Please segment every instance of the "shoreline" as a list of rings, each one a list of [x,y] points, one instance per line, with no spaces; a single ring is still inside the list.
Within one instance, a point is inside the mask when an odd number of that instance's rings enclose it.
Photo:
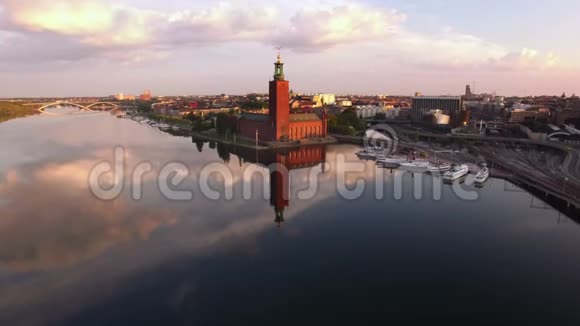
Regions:
[[[307,139],[305,140],[285,143],[281,142],[266,142],[260,141],[257,146],[251,139],[240,137],[236,137],[236,140],[227,139],[214,134],[210,134],[206,132],[190,131],[191,137],[196,138],[203,141],[207,141],[225,144],[239,147],[259,150],[263,151],[267,150],[292,149],[309,146],[335,144],[340,142],[332,137]]]

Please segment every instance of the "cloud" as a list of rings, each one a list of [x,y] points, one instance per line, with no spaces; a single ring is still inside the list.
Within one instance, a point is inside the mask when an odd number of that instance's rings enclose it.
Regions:
[[[397,10],[356,3],[352,1],[331,0],[322,5],[303,1],[291,8],[282,8],[280,3],[273,2],[268,5],[252,2],[227,1],[209,4],[198,4],[196,8],[168,12],[138,8],[109,1],[85,0],[5,0],[0,16],[0,43],[15,44],[0,54],[0,61],[77,60],[93,57],[100,57],[117,62],[140,62],[154,58],[164,58],[173,50],[189,46],[206,46],[217,44],[240,42],[264,44],[270,46],[279,45],[296,52],[319,52],[333,48],[374,44],[377,52],[407,64],[428,67],[486,66],[491,69],[547,69],[560,65],[559,58],[553,54],[541,56],[533,50],[526,49],[520,53],[481,38],[443,27],[438,31],[420,33],[409,30],[405,25],[407,16]],[[2,37],[2,29],[12,35]]]
[[[141,9],[88,0],[75,1],[69,0],[48,1],[40,0],[23,2],[14,0],[8,0],[5,5],[10,13],[8,20],[12,30],[24,33],[30,36],[52,34],[65,38],[72,37],[87,46],[107,48],[119,48],[135,46],[172,47],[187,44],[204,44],[237,41],[248,41],[283,45],[288,48],[298,50],[321,50],[336,46],[371,40],[381,39],[391,34],[406,17],[394,10],[376,9],[350,4],[332,7],[325,9],[302,9],[295,13],[286,23],[275,8],[260,6],[248,7],[235,5],[231,2],[222,2],[206,9],[196,10],[186,10],[168,13]]]
[[[551,52],[544,54],[540,53],[539,51],[534,49],[525,48],[518,52],[511,52],[496,60],[489,60],[489,67],[498,70],[543,70],[557,67],[560,63],[560,57]]]
[[[411,59],[415,64],[426,65],[453,65],[474,64],[486,62],[492,59],[499,59],[509,54],[507,49],[494,43],[486,41],[482,39],[472,35],[456,32],[448,28],[444,28],[441,32],[426,35],[408,31],[402,31],[397,34],[393,41],[392,51]]]
[[[561,63],[560,57],[551,52],[545,53],[529,48],[524,48],[519,51],[512,51],[505,47],[472,35],[460,33],[445,27],[441,32],[428,35],[416,33],[404,30],[400,31],[393,36],[391,40],[392,47],[385,49],[386,57],[394,57],[406,65],[418,67],[424,69],[453,71],[458,70],[518,71],[546,70],[560,67]]]
[[[63,37],[73,37],[81,43],[95,46],[122,45],[126,46],[146,43],[148,39],[149,26],[147,23],[156,13],[112,4],[107,1],[82,0],[78,1],[64,0],[49,1],[45,0],[24,1],[8,0],[5,5],[9,14],[7,18],[9,27],[16,31],[27,33],[28,35],[51,34]]]
[[[66,35],[82,35],[100,32],[106,32],[113,24],[112,8],[105,3],[92,1],[65,1],[61,0],[51,1],[49,0],[25,1],[8,0],[6,4],[11,14],[10,18],[13,23],[31,31],[46,31],[65,34]]]
[[[346,5],[325,9],[303,9],[296,13],[292,18],[287,30],[281,29],[271,40],[286,47],[301,50],[319,50],[344,45],[367,41],[384,40],[398,30],[401,23],[406,19],[405,15],[394,10],[378,9],[374,10],[364,7],[352,5]]]
[[[82,59],[92,57],[101,53],[99,49],[85,46],[73,38],[51,34],[43,35],[42,37],[26,35],[21,33],[9,32],[4,32],[0,31],[0,45],[3,49],[0,53],[0,60],[7,62],[16,62],[39,63],[66,61],[73,61]]]
[[[174,213],[166,209],[136,207],[125,199],[120,199],[112,203],[102,202],[94,198],[86,188],[86,173],[94,163],[90,161],[73,161],[61,165],[47,164],[25,172],[13,169],[8,170],[5,180],[0,182],[0,193],[8,202],[2,205],[3,218],[0,222],[0,235],[3,240],[3,245],[0,249],[0,263],[12,269],[20,271],[31,271],[61,268],[89,260],[115,246],[141,240],[147,240],[157,228],[175,224],[177,219]],[[40,186],[51,191],[38,192],[31,196],[30,185]],[[22,216],[35,216],[33,226]]]

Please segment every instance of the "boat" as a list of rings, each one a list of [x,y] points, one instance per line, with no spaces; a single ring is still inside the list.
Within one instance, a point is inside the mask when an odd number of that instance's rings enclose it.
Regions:
[[[405,170],[412,172],[420,173],[427,172],[428,169],[430,164],[429,161],[425,160],[413,160],[413,161],[401,163],[399,167],[400,169]]]
[[[396,156],[392,155],[384,158],[381,158],[377,159],[377,165],[381,167],[388,168],[396,168],[400,166],[400,164],[409,162],[409,159],[405,156]]]
[[[180,127],[178,126],[173,126],[170,128],[174,131],[179,131],[180,129]]]
[[[159,124],[158,123],[157,127],[162,130],[168,130],[172,127],[170,125],[163,123]]]
[[[446,172],[450,170],[451,170],[452,167],[450,163],[446,162],[437,162],[439,163],[431,164],[429,166],[428,171],[433,174],[438,174]]]
[[[365,149],[361,151],[356,153],[356,154],[360,159],[371,160],[375,160],[381,155],[383,155],[383,153],[373,149],[369,150],[370,149]]]
[[[476,175],[474,181],[476,185],[481,185],[483,184],[489,179],[490,173],[489,169],[484,165],[482,169]]]
[[[469,173],[469,168],[466,164],[462,164],[460,165],[454,165],[450,171],[446,172],[443,176],[444,180],[453,182],[465,176]]]

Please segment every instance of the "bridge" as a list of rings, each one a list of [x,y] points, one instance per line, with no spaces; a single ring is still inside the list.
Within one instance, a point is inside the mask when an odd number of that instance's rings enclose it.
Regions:
[[[56,115],[56,114],[44,111],[48,108],[56,106],[59,107],[66,106],[79,108],[79,111],[96,111],[92,108],[102,107],[101,108],[107,107],[109,108],[104,110],[107,111],[119,109],[119,107],[117,104],[110,102],[98,102],[87,105],[84,105],[77,103],[66,101],[58,101],[50,103],[32,104],[35,105],[40,105],[37,111],[44,114],[52,115]]]

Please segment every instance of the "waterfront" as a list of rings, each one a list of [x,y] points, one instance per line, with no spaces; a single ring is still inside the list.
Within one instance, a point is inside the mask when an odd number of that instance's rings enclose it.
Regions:
[[[539,324],[580,321],[576,307],[580,299],[580,262],[577,258],[580,245],[580,229],[576,223],[518,187],[499,179],[492,179],[481,190],[466,184],[464,190],[477,193],[477,200],[461,200],[449,185],[441,187],[441,200],[433,199],[431,178],[424,176],[421,199],[414,199],[416,176],[401,173],[403,193],[400,199],[393,194],[396,173],[385,170],[384,195],[377,200],[374,163],[366,162],[364,171],[351,174],[345,179],[350,190],[361,179],[368,183],[360,198],[347,201],[337,190],[336,158],[341,155],[356,163],[357,145],[331,145],[301,153],[290,165],[290,200],[279,199],[283,187],[262,188],[247,200],[240,193],[244,170],[256,162],[275,163],[280,157],[192,141],[189,137],[174,137],[159,130],[101,112],[63,116],[37,116],[0,123],[0,287],[0,319],[11,325],[78,325],[267,324],[345,324],[396,321],[430,324],[441,320],[485,325],[500,322]],[[189,168],[188,175],[195,176],[209,163],[225,163],[233,175],[233,199],[209,200],[190,182],[180,187],[193,190],[193,199],[186,201],[167,200],[160,191],[154,177],[145,179],[142,200],[131,200],[129,183],[115,201],[101,201],[92,195],[87,184],[90,168],[104,160],[112,160],[114,147],[124,146],[128,169],[146,160],[158,171],[171,162],[180,162]],[[318,191],[309,199],[297,199],[297,193],[305,189],[311,169],[326,162],[330,165],[319,177]],[[224,185],[219,176],[209,175],[210,183],[218,190]],[[271,199],[264,199],[263,192],[269,192]]]

